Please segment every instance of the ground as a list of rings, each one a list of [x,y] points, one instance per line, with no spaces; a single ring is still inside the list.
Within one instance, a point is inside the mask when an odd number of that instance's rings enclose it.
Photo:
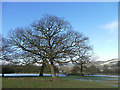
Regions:
[[[2,78],[2,82],[3,88],[117,88],[118,82],[117,84],[117,79],[115,78],[110,79],[112,80],[105,80],[105,77],[104,79],[99,77],[90,77],[86,76],[88,77],[76,76],[69,76],[65,77],[57,77],[61,80],[54,81],[53,82],[51,77],[6,77]]]

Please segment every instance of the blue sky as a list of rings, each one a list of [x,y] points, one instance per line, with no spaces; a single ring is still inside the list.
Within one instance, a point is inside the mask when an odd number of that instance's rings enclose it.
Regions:
[[[3,2],[2,5],[2,32],[3,36],[6,36],[9,31],[14,28],[22,26],[23,27],[28,25],[34,21],[35,20],[37,20],[47,13],[48,14],[55,15],[59,17],[63,17],[68,21],[70,22],[73,27],[73,29],[84,34],[84,35],[89,37],[90,41],[90,44],[93,45],[93,48],[96,55],[97,56],[99,57],[98,60],[108,60],[114,58],[118,58],[118,28],[117,30],[118,24],[118,3],[116,2],[75,2],[77,3],[73,2],[68,3],[62,2],[57,3],[51,2],[43,2],[45,3],[39,2],[35,3],[33,2],[9,2]]]

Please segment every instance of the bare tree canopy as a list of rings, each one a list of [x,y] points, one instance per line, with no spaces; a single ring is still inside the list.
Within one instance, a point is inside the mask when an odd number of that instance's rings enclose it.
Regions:
[[[16,28],[9,36],[9,44],[14,47],[14,49],[21,51],[25,51],[30,53],[34,56],[36,56],[40,58],[41,62],[43,62],[43,61],[50,66],[51,70],[51,72],[53,79],[56,79],[56,77],[54,69],[54,65],[57,63],[60,64],[58,63],[74,62],[73,57],[78,56],[78,51],[80,51],[80,55],[84,54],[85,50],[89,50],[88,42],[88,38],[84,36],[81,33],[75,32],[72,30],[72,26],[65,20],[56,16],[49,15],[45,15],[44,17],[39,20],[34,22],[27,27],[23,28]]]
[[[0,59],[4,61],[9,61],[13,59],[12,56],[11,52],[12,53],[13,53],[13,49],[12,51],[10,44],[8,44],[8,42],[7,38],[3,37],[2,37],[1,41],[0,50]]]

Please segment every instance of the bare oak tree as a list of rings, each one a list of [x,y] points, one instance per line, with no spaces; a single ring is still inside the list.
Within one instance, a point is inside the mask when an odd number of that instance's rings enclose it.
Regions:
[[[45,63],[46,64],[50,67],[53,80],[57,80],[54,67],[56,63],[61,63],[74,62],[73,57],[77,56],[78,54],[78,42],[79,44],[80,45],[86,45],[83,43],[87,43],[85,41],[89,40],[80,33],[72,31],[72,27],[67,21],[62,18],[60,18],[56,16],[49,15],[45,15],[44,17],[39,20],[32,23],[29,27],[21,28],[16,28],[9,36],[9,43],[16,48],[17,51],[18,49],[22,51],[22,50],[27,52],[32,53],[32,55],[40,58],[41,63]],[[80,47],[81,51],[83,47],[80,46]]]

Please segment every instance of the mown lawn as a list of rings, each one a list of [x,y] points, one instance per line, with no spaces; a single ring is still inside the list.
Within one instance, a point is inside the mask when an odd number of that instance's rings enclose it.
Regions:
[[[62,80],[52,81],[52,78],[50,77],[6,77],[2,78],[2,84],[3,88],[118,88],[114,86],[113,87],[113,82],[111,81],[112,82],[108,81],[110,82],[106,81],[100,81],[100,82],[93,80],[95,81],[86,81],[74,80],[76,77],[72,77],[68,76],[69,77],[60,77],[58,78]],[[81,77],[79,77],[79,78],[83,78]],[[77,77],[78,78],[78,75]]]

